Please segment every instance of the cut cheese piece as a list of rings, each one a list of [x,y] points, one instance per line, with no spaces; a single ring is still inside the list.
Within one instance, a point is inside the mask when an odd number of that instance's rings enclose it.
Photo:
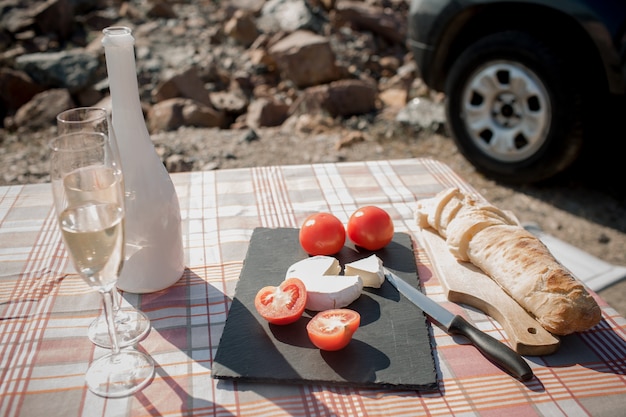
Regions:
[[[344,274],[348,276],[358,275],[362,278],[364,287],[380,288],[385,279],[383,264],[382,260],[374,253],[370,256],[345,265],[345,270]]]
[[[341,271],[341,267],[338,260],[335,257],[318,255],[304,259],[295,263],[289,267],[286,273],[285,279],[292,277],[300,278],[303,276],[338,275]]]
[[[321,311],[329,309],[342,308],[347,306],[359,297],[363,288],[363,281],[361,277],[357,276],[348,276],[338,275],[341,271],[341,266],[336,258],[328,256],[317,255],[297,262],[288,268],[284,279],[294,277],[299,278],[304,284],[307,290],[307,298],[306,309],[314,311]]]
[[[306,309],[314,311],[321,311],[346,307],[354,301],[361,295],[363,287],[363,282],[360,276],[328,275],[320,275],[316,276],[305,276],[299,277],[304,284],[307,290],[307,298]]]

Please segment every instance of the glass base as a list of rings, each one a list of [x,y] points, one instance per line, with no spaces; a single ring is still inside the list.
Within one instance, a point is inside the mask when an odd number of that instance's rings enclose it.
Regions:
[[[115,321],[118,338],[119,347],[121,348],[135,345],[149,333],[151,327],[149,318],[141,312],[132,308],[122,308],[115,313]],[[90,324],[88,331],[88,338],[96,345],[105,348],[111,348],[111,344],[106,321],[104,314],[102,314]]]
[[[88,369],[85,377],[88,388],[95,394],[103,397],[112,398],[127,396],[136,392],[148,384],[154,376],[154,362],[150,357],[142,353],[132,349],[121,350],[118,354],[110,353],[92,362]]]

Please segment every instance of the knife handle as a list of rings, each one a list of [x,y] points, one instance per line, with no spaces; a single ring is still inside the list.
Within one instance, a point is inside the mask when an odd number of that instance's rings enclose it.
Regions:
[[[487,358],[494,363],[502,368],[515,377],[523,381],[527,381],[533,377],[533,373],[530,367],[524,359],[517,353],[506,345],[494,338],[474,327],[461,316],[456,315],[449,326],[449,332],[462,335],[468,338],[477,349]]]

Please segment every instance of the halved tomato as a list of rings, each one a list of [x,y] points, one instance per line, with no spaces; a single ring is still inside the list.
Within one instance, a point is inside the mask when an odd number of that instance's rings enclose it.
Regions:
[[[292,323],[298,320],[302,315],[306,305],[307,293],[304,283],[299,278],[288,278],[278,286],[267,286],[259,290],[255,298],[255,308],[264,319],[271,323],[278,325],[284,325]]]
[[[317,347],[323,350],[330,351],[334,351],[339,350],[347,346],[360,324],[360,314],[354,310],[346,309],[332,309],[320,312],[313,317],[307,325],[307,333],[312,343]]]

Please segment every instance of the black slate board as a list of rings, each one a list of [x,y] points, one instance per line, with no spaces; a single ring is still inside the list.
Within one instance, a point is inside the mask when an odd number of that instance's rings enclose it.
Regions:
[[[257,228],[253,232],[246,257],[213,364],[212,373],[213,378],[247,381],[285,383],[319,383],[357,387],[390,388],[432,391],[437,388],[437,376],[427,321],[424,313],[406,299],[387,281],[378,289],[365,288],[363,294],[348,307],[361,313],[361,324],[349,345],[340,351],[328,352],[319,350],[309,341],[305,326],[315,312],[306,312],[298,322],[284,326],[271,325],[259,316],[254,306],[255,295],[263,286],[280,284],[289,266],[308,256],[298,244],[298,229],[286,228]],[[411,237],[403,233],[395,233],[392,243],[376,252],[386,267],[419,288]],[[336,257],[343,264],[371,255],[366,251],[359,252],[348,243]]]

